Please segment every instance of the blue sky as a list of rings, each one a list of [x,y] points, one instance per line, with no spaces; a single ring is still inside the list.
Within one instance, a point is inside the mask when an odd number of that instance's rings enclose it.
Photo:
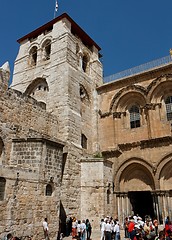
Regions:
[[[169,49],[172,48],[172,22],[171,18],[172,4],[172,0],[115,0],[64,0],[58,0],[59,7],[56,17],[65,12],[102,48],[101,52],[103,56],[102,60],[104,68],[104,76],[108,76],[115,73],[165,56],[169,55]],[[0,67],[4,62],[9,61],[12,72],[13,70],[13,64],[17,54],[19,46],[16,40],[51,20],[54,16],[55,0],[1,0],[1,8],[0,21],[1,25],[0,50]]]

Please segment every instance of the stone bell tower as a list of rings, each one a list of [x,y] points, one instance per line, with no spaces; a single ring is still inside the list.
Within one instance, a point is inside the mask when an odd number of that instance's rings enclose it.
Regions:
[[[99,60],[99,54],[100,48],[75,22],[65,13],[21,38],[17,41],[20,45],[19,51],[15,62],[13,79],[12,81],[11,88],[18,90],[29,96],[33,97],[42,104],[47,111],[58,116],[59,118],[59,125],[58,129],[63,136],[63,140],[68,140],[71,128],[81,128],[80,121],[88,122],[86,128],[91,124],[94,124],[89,120],[93,119],[89,115],[94,108],[95,100],[94,89],[102,84],[102,66]],[[73,136],[75,144],[80,145],[80,136]],[[78,119],[75,121],[70,121],[72,117]]]
[[[22,92],[26,97],[29,96],[37,100],[47,112],[58,117],[58,123],[57,130],[59,139],[65,141],[68,147],[67,152],[67,158],[63,167],[62,195],[61,196],[63,206],[67,214],[71,214],[79,217],[81,213],[78,207],[81,203],[81,195],[80,186],[81,182],[80,175],[80,161],[82,157],[86,158],[94,155],[99,151],[97,123],[98,121],[98,104],[96,87],[101,86],[103,82],[102,71],[102,65],[99,59],[101,48],[65,13],[23,37],[18,40],[20,47],[15,63],[13,81],[10,87]]]

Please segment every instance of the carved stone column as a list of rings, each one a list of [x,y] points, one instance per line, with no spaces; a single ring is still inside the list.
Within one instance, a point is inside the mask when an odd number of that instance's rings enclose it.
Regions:
[[[161,191],[157,191],[158,206],[159,212],[159,222],[162,224],[165,218],[164,209],[163,198],[164,192]]]
[[[119,216],[117,216],[120,222],[124,222],[125,217],[128,216],[129,211],[128,206],[128,197],[127,193],[123,192],[125,193],[117,193],[117,203],[118,207],[117,205],[118,212],[117,215]]]

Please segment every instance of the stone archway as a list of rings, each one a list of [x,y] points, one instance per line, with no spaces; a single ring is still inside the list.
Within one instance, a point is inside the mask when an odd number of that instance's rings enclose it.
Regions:
[[[161,201],[161,203],[162,215],[164,219],[167,216],[169,216],[171,220],[172,216],[172,208],[171,210],[172,202],[172,164],[172,156],[170,153],[170,155],[163,159],[159,165],[159,173],[158,171],[159,176],[160,190],[161,190],[159,194]]]
[[[27,88],[25,91],[25,93],[27,96],[31,96],[32,97],[39,102],[43,103],[42,104],[42,107],[46,108],[47,98],[49,90],[48,84],[45,78],[43,78],[39,77],[32,81],[32,82]]]
[[[171,160],[166,163],[162,168],[159,176],[160,182],[160,189],[163,190],[172,190],[172,169],[171,171],[172,167],[172,157],[171,155]]]
[[[116,196],[117,214],[121,221],[123,221],[125,217],[134,214],[140,214],[142,218],[146,215],[151,215],[153,218],[156,214],[155,198],[154,197],[153,192],[155,188],[154,178],[152,174],[150,165],[144,161],[140,159],[131,160],[127,162],[123,165],[121,167],[118,171],[118,182],[119,186],[118,188],[118,192],[116,192]]]
[[[152,175],[146,167],[139,163],[135,163],[137,162],[133,163],[132,163],[125,168],[121,174],[119,183],[120,191],[124,192],[133,191],[138,191],[142,190],[146,191],[150,191],[154,189],[154,181],[152,177]]]

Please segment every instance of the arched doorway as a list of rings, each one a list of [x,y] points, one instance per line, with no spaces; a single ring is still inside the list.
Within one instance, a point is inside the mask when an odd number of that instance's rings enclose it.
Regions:
[[[160,187],[161,191],[160,190],[161,206],[162,216],[164,220],[168,215],[172,220],[172,208],[171,210],[172,202],[172,164],[172,154],[170,154],[170,155],[163,159],[164,160],[160,163],[159,168],[160,169],[159,174]]]
[[[132,210],[135,216],[136,215],[138,214],[143,219],[145,219],[145,216],[149,216],[153,219],[155,216],[153,205],[153,198],[151,192],[152,191],[129,191],[128,193],[128,197],[132,206]]]
[[[151,171],[152,167],[144,161],[139,159],[131,159],[122,166],[118,171],[118,175],[119,187],[116,193],[117,213],[121,221],[123,221],[125,217],[134,214],[138,214],[144,218],[146,214],[152,217],[156,216],[155,201],[154,197],[153,192],[155,188],[153,176]],[[117,185],[117,180],[116,183]]]

